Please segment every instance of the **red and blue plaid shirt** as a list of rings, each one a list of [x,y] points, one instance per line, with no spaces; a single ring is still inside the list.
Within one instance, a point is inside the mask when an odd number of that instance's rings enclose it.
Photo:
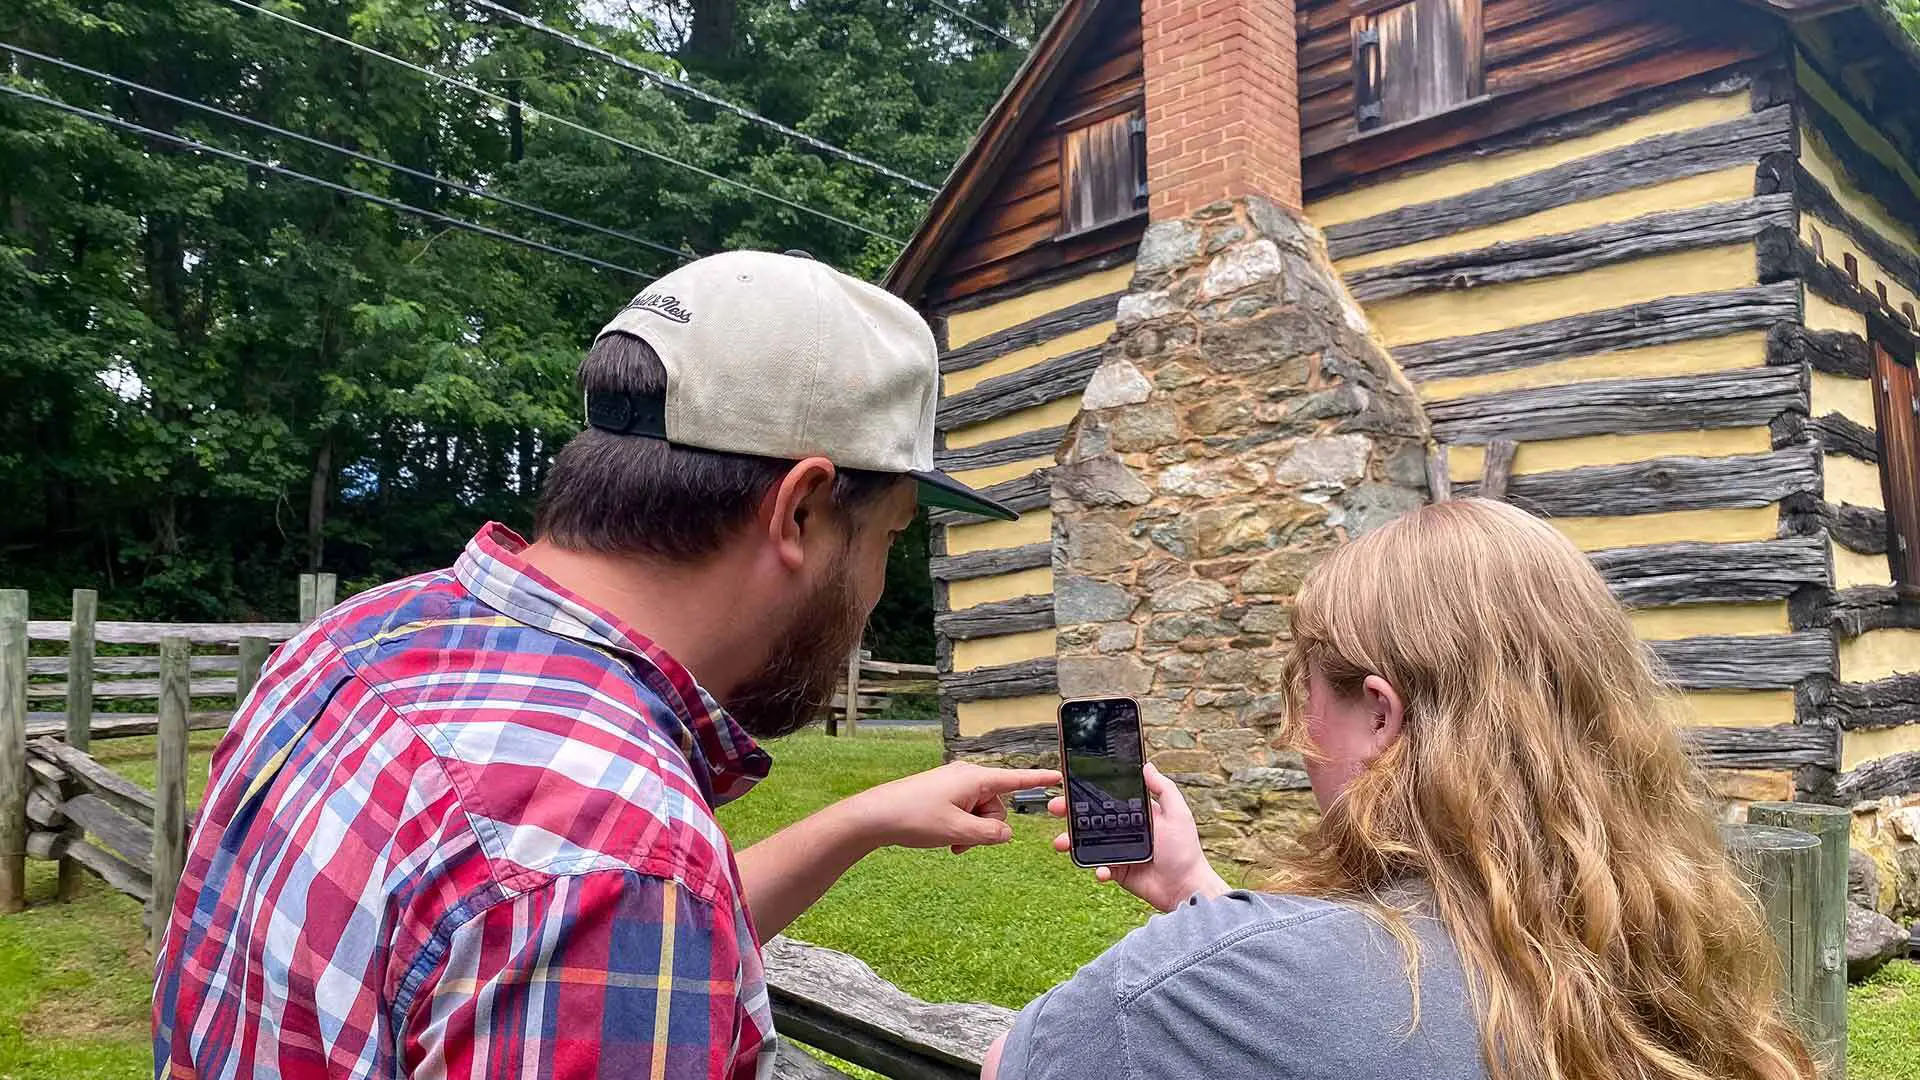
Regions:
[[[671,656],[524,563],[521,538],[493,523],[476,535],[453,568],[390,584],[343,603],[279,649],[218,748],[159,964],[153,1016],[157,1077],[740,1078],[770,1073],[775,1041],[756,937],[729,846],[711,811],[766,774],[769,759]]]

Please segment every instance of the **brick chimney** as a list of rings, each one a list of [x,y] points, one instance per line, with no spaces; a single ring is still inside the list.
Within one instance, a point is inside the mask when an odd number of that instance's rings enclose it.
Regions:
[[[1298,212],[1302,204],[1294,0],[1142,0],[1149,205],[1151,221],[1175,220],[1222,199],[1259,195]]]

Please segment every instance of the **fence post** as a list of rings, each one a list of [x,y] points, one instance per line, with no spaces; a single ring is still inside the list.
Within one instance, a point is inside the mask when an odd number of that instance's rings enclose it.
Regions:
[[[95,624],[97,617],[97,592],[89,589],[73,589],[68,649],[65,737],[68,745],[84,751],[89,749],[93,708],[93,684],[95,661]],[[57,899],[69,902],[78,892],[82,879],[82,867],[74,860],[62,858],[59,863]]]
[[[315,597],[314,617],[318,618],[337,603],[337,575],[333,573],[316,573],[315,578]]]
[[[190,690],[190,649],[187,637],[169,635],[160,640],[160,691],[156,748],[156,778],[153,832],[153,896],[149,926],[151,947],[157,954],[171,913],[175,892],[183,868],[186,839],[185,782],[187,758],[187,712]]]
[[[1815,837],[1795,829],[1749,823],[1721,826],[1724,843],[1737,871],[1755,895],[1782,963],[1784,1006],[1817,1050],[1812,1019],[1816,1014],[1816,953],[1812,906],[1817,887],[1820,841]]]
[[[1808,1036],[1821,1063],[1821,1076],[1837,1080],[1845,1073],[1846,1013],[1845,935],[1848,863],[1852,817],[1850,809],[1811,803],[1762,802],[1749,805],[1747,818],[1752,824],[1795,829],[1815,837],[1819,842],[1809,907],[1812,935],[1813,989],[1812,1010],[1806,1017]]]
[[[855,734],[857,724],[861,652],[860,644],[856,642],[850,653],[847,668],[846,689],[844,705],[844,723],[845,735],[850,737]]]
[[[310,573],[299,574],[298,585],[299,621],[302,625],[312,622],[317,614],[317,575]]]
[[[25,866],[27,831],[26,804],[30,783],[26,757],[28,613],[28,595],[24,590],[0,589],[0,914],[16,912],[25,908]]]
[[[239,641],[239,655],[235,704],[236,711],[258,681],[271,647],[268,639],[261,637],[242,637]]]

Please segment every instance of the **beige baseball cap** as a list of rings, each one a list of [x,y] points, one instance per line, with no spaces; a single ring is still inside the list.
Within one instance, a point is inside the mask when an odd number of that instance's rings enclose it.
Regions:
[[[921,503],[1006,520],[1017,519],[1016,512],[934,469],[933,439],[939,380],[937,350],[929,327],[914,309],[896,296],[803,255],[740,251],[709,256],[681,266],[644,288],[598,334],[625,333],[646,341],[660,357],[668,378],[664,396],[596,392],[586,396],[586,419],[591,426],[620,434],[659,438],[688,447],[790,460],[820,456],[841,467],[909,475],[919,482]]]

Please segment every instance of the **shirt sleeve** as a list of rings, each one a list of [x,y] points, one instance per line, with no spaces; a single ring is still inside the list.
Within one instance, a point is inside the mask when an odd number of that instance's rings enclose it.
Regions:
[[[1122,1036],[1111,963],[1104,957],[1083,968],[1078,974],[1029,1003],[1020,1013],[1004,1044],[998,1074],[999,1080],[1134,1080]]]
[[[672,1080],[741,1080],[752,1076],[772,1033],[743,1004],[743,985],[759,967],[744,963],[742,950],[755,948],[734,915],[692,895],[676,883],[622,869],[562,877],[485,909],[450,932],[444,959],[414,997],[401,1047],[409,1075],[434,1080],[665,1078]]]

